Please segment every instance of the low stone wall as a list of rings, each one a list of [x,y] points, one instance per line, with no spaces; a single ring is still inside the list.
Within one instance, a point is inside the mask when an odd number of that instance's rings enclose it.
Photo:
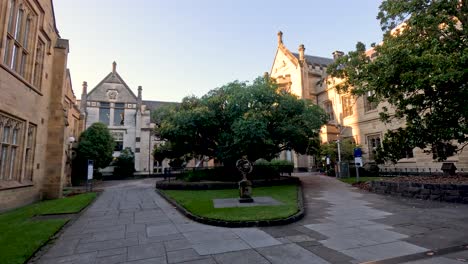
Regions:
[[[424,184],[420,183],[398,182],[376,181],[372,181],[370,184],[372,192],[383,194],[388,194],[398,196],[421,199],[426,199],[449,202],[462,203],[468,203],[468,185],[444,184]]]
[[[210,181],[196,182],[188,182],[177,180],[162,180],[156,182],[156,188],[164,190],[205,190],[228,189],[238,189],[238,182],[214,182]],[[279,179],[264,181],[257,180],[253,181],[253,187],[272,186],[279,185],[296,184],[300,183],[299,178],[290,176],[290,177],[281,176]]]

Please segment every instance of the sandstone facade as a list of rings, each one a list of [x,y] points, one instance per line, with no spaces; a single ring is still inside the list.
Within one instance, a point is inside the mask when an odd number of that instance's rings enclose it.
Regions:
[[[62,196],[62,187],[65,182],[66,153],[68,141],[67,130],[70,122],[67,115],[66,98],[67,60],[69,49],[68,40],[61,39],[55,24],[52,1],[48,0],[2,0],[0,4],[0,189],[0,211],[19,206],[44,198],[56,198]]]
[[[291,52],[283,43],[283,34],[278,32],[278,49],[269,75],[276,80],[279,86],[302,98],[310,100],[323,108],[328,115],[330,120],[327,125],[322,127],[320,136],[323,143],[335,141],[339,138],[350,138],[363,148],[363,164],[373,164],[375,149],[381,145],[384,136],[387,131],[400,127],[404,124],[397,121],[387,124],[380,121],[379,114],[383,107],[392,108],[386,103],[374,104],[367,101],[367,96],[355,97],[348,94],[340,94],[334,87],[340,80],[329,78],[326,73],[326,68],[334,59],[306,55],[304,45],[300,45],[297,53]],[[406,150],[407,158],[399,160],[397,164],[387,164],[382,167],[391,168],[405,168],[423,170],[440,171],[442,163],[432,159],[432,155],[428,155],[418,148]],[[447,162],[453,162],[458,169],[465,172],[468,170],[468,153],[465,151],[448,158]],[[311,168],[316,166],[313,158],[290,153],[291,158],[294,162],[296,167],[306,167]],[[333,57],[342,56],[342,52],[333,52]],[[288,153],[282,153],[282,159],[287,158]]]

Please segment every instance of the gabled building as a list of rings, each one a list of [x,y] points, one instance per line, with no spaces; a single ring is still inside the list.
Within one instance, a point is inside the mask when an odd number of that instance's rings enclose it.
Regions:
[[[335,141],[339,139],[350,139],[363,148],[363,164],[374,164],[376,149],[381,146],[384,135],[387,131],[396,129],[405,124],[396,120],[390,123],[384,123],[380,120],[379,113],[383,107],[392,108],[387,102],[377,104],[368,100],[372,93],[357,97],[346,93],[338,93],[335,87],[341,80],[328,77],[326,73],[327,66],[336,58],[343,55],[343,52],[336,51],[332,54],[333,58],[324,58],[305,54],[305,45],[299,45],[298,52],[292,52],[283,44],[283,32],[278,32],[278,47],[270,74],[277,82],[280,87],[304,99],[308,99],[323,108],[327,114],[329,119],[328,124],[322,127],[320,136],[322,143]],[[443,164],[432,159],[432,155],[428,155],[418,148],[412,149],[405,149],[402,145],[402,152],[407,157],[400,160],[395,165],[387,164],[380,167],[390,169],[400,169],[421,172],[423,168],[425,172],[430,172],[440,171]],[[283,153],[281,158],[293,160],[296,167],[306,167],[311,168],[316,165],[311,157],[307,157],[290,153]],[[449,158],[446,162],[453,162],[460,171],[468,169],[468,152],[464,151]],[[373,57],[373,49],[366,52],[369,57]]]
[[[69,49],[68,40],[61,38],[55,20],[52,0],[2,0],[0,4],[0,211],[20,206],[44,198],[57,198],[62,196],[62,188],[66,182],[65,175],[68,144],[67,128],[69,124],[67,113],[66,97],[67,91],[67,60]]]
[[[86,128],[97,122],[105,123],[111,132],[116,142],[116,146],[114,152],[114,157],[119,157],[121,149],[130,148],[135,154],[135,169],[137,174],[153,173],[155,167],[162,166],[154,163],[152,155],[154,145],[157,141],[152,132],[154,125],[151,121],[151,112],[142,99],[142,86],[137,87],[137,96],[125,82],[117,71],[117,64],[114,62],[112,66],[112,71],[98,84],[89,93],[87,90],[87,83],[83,82],[83,91],[80,102],[81,110],[86,116]],[[167,103],[166,102],[144,101],[150,104],[153,108],[157,108]]]
[[[292,93],[303,99],[308,99],[313,103],[324,107],[329,115],[330,119],[330,124],[322,128],[321,135],[322,142],[326,142],[337,138],[337,131],[335,119],[335,113],[333,110],[333,103],[336,98],[330,98],[326,82],[327,75],[326,72],[327,66],[333,62],[333,58],[328,58],[306,55],[304,45],[299,45],[298,52],[292,52],[287,48],[283,42],[283,34],[280,30],[278,34],[278,47],[270,73],[270,77],[276,80],[280,88]],[[309,169],[316,166],[316,160],[310,156],[300,155],[293,152],[283,152],[280,158],[289,160],[294,162],[296,168]]]

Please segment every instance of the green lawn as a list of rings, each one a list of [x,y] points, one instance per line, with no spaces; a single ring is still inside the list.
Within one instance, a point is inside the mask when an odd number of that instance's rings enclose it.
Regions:
[[[237,189],[221,190],[202,190],[198,191],[192,190],[165,190],[164,192],[192,213],[199,216],[215,219],[230,221],[264,220],[281,219],[292,215],[298,212],[297,201],[298,186],[294,185],[288,185],[284,186],[262,187],[253,189],[253,196],[270,196],[279,201],[283,202],[285,205],[271,206],[239,207],[233,208],[213,208],[213,199],[232,198],[238,198],[239,194]]]
[[[40,220],[32,220],[31,217],[39,215],[50,214],[77,213],[95,199],[97,193],[87,193],[70,197],[59,199],[40,202],[13,210],[0,215],[0,263],[5,264],[22,264],[35,253],[34,252],[50,239],[68,220],[64,219]]]
[[[359,177],[359,182],[364,182],[376,180],[381,180],[384,178],[382,177]],[[356,183],[356,177],[350,177],[348,178],[339,178],[340,181],[350,184],[352,184]]]

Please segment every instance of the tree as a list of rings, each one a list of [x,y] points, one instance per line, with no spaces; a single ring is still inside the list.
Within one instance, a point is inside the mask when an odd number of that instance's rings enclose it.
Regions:
[[[341,160],[344,161],[354,161],[354,149],[359,146],[355,144],[353,140],[349,139],[343,139],[340,144],[340,148]],[[328,143],[322,144],[320,147],[320,153],[322,156],[326,156],[330,157],[330,160],[334,163],[338,161],[338,152],[337,143],[335,142],[330,142]]]
[[[79,142],[77,150],[77,158],[82,161],[93,160],[95,168],[104,168],[108,166],[112,160],[112,156],[114,149],[115,142],[109,130],[105,124],[101,123],[94,123],[80,135]]]
[[[127,147],[121,151],[119,157],[117,157],[114,163],[115,166],[114,171],[114,175],[121,178],[132,176],[135,171],[135,157],[133,151],[128,147]]]
[[[328,73],[338,81],[337,88],[343,92],[349,92],[358,96],[372,93],[370,100],[376,102],[388,102],[391,107],[384,107],[379,117],[385,122],[391,122],[395,119],[401,120],[404,125],[400,128],[386,134],[379,155],[383,161],[387,160],[395,162],[403,157],[402,144],[407,148],[419,147],[439,160],[444,160],[455,152],[462,150],[468,143],[468,105],[465,100],[468,96],[468,3],[464,0],[384,0],[377,15],[384,33],[382,44],[372,46],[374,55],[366,54],[365,44],[358,43],[355,50],[336,60],[328,69]]]
[[[269,160],[275,157],[283,150],[293,150],[302,154],[318,152],[318,135],[320,127],[326,122],[326,115],[319,107],[288,93],[281,91],[274,82],[259,77],[251,84],[243,82],[233,82],[208,92],[205,96],[198,98],[193,96],[184,98],[180,105],[160,109],[153,115],[155,120],[160,120],[156,127],[155,133],[171,147],[157,149],[155,157],[161,158],[161,155],[173,158],[183,156],[185,160],[192,158],[200,159],[204,157],[215,158],[225,164],[232,164],[242,156],[246,156],[251,160],[262,158]]]

